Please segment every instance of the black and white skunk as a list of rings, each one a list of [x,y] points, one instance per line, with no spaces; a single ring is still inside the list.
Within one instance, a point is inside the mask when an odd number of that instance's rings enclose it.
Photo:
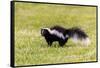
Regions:
[[[70,38],[74,39],[72,40],[77,43],[78,39],[79,40],[83,43],[81,44],[88,45],[90,44],[90,41],[87,34],[82,30],[79,28],[74,28],[76,27],[67,29],[60,26],[53,26],[55,27],[47,28],[42,28],[41,30],[41,34],[45,39],[49,46],[51,46],[54,41],[58,41],[60,46],[64,46],[65,42],[66,44],[68,40]]]

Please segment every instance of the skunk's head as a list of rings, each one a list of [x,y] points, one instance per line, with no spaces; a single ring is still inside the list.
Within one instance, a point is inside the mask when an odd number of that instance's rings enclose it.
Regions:
[[[46,36],[46,35],[50,34],[49,31],[51,29],[47,28],[42,28],[41,30],[41,34],[42,36]]]

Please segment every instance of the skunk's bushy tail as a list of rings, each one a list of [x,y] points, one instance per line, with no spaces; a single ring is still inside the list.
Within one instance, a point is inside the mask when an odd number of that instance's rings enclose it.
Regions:
[[[81,41],[81,44],[84,45],[89,45],[90,44],[90,40],[88,36],[82,29],[74,27],[74,28],[67,29],[66,33],[67,32],[69,36],[69,37],[73,39],[73,42],[78,43],[78,41]]]

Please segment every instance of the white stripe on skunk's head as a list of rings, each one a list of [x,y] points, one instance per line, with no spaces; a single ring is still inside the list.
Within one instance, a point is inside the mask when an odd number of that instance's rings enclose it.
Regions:
[[[44,36],[50,32],[50,29],[48,28],[42,28],[41,31],[41,35]]]

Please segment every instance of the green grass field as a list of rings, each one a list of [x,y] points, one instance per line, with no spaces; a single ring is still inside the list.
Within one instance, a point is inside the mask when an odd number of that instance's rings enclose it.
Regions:
[[[96,7],[77,6],[65,5],[44,4],[34,3],[28,3],[16,2],[15,5],[15,65],[30,65],[47,64],[63,63],[80,62],[85,62],[92,61],[96,61]],[[75,26],[80,27],[88,34],[90,39],[91,39],[91,44],[87,47],[84,46],[80,44],[77,44],[73,43],[71,39],[67,41],[69,42],[63,47],[60,47],[57,42],[53,43],[52,47],[48,47],[48,46],[45,40],[41,35],[40,33],[40,29],[44,27],[50,27],[55,25],[59,25],[62,26],[66,28],[77,27]]]

